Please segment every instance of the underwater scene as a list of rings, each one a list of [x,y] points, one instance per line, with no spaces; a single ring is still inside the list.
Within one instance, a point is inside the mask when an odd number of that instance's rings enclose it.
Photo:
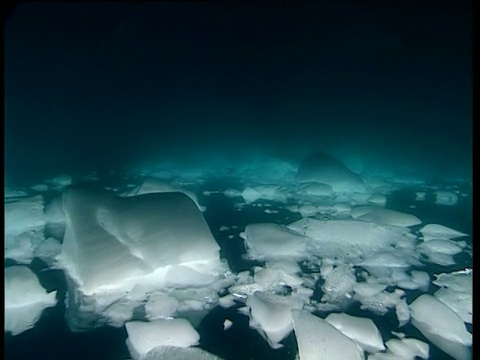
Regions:
[[[21,3],[10,8],[5,18],[4,295],[4,359],[91,359],[114,360],[201,359],[358,360],[472,360],[473,326],[472,1],[321,1],[273,2],[125,2]]]

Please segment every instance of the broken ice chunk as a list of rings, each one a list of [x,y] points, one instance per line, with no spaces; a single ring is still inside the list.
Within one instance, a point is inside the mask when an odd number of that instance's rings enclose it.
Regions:
[[[239,235],[245,240],[249,256],[253,259],[274,259],[288,258],[293,259],[297,258],[301,259],[307,256],[307,252],[305,242],[307,238],[285,227],[275,224],[251,224],[246,227],[245,231]]]
[[[364,359],[364,354],[362,349],[352,340],[340,332],[335,327],[319,317],[315,316],[304,310],[292,310],[293,325],[296,339],[297,339],[299,360],[329,359],[358,360]]]
[[[410,304],[412,323],[425,337],[442,350],[457,360],[466,360],[471,359],[471,352],[469,347],[472,345],[472,335],[468,332],[462,319],[447,306],[432,296],[427,294],[423,294]]]
[[[417,217],[413,215],[392,210],[386,209],[374,209],[362,215],[357,218],[358,220],[376,222],[374,223],[403,227],[409,227],[421,224],[422,221]]]
[[[293,309],[300,309],[303,303],[293,298],[270,294],[265,292],[257,291],[248,299],[247,304],[250,308],[250,327],[255,328],[268,342],[273,349],[283,347],[279,342],[287,336],[292,329],[292,320],[290,312]]]
[[[338,330],[353,340],[366,351],[372,353],[385,350],[382,338],[378,329],[372,320],[367,318],[357,317],[342,313],[330,313],[325,319],[325,321],[331,324]]]
[[[390,352],[406,360],[414,360],[418,357],[425,359],[429,359],[429,346],[428,344],[417,339],[411,338],[404,338],[400,340],[396,339],[391,339],[386,342],[386,345],[389,351]]]
[[[198,333],[186,319],[179,319],[169,320],[158,320],[151,322],[132,321],[125,324],[128,336],[126,343],[132,358],[136,360],[140,359],[151,350],[157,347],[162,346],[189,347],[198,344],[200,337]]]
[[[56,297],[56,291],[47,293],[40,283],[37,277],[28,267],[22,266],[13,266],[5,268],[5,331],[16,335],[34,327],[35,324],[39,319],[44,309],[55,306],[57,302]]]
[[[445,226],[437,224],[427,224],[419,230],[423,235],[424,241],[428,241],[432,239],[452,239],[460,237],[468,236],[468,234],[463,233]]]
[[[436,191],[435,194],[436,197],[435,204],[451,206],[456,205],[458,200],[458,196],[454,192],[446,191]]]

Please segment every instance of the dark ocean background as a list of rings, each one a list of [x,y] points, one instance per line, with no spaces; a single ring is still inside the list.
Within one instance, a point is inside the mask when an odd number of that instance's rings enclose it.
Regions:
[[[207,162],[220,157],[233,165],[246,157],[265,156],[296,160],[311,150],[325,151],[344,160],[352,158],[370,168],[394,168],[401,172],[417,171],[428,177],[470,177],[472,164],[472,1],[368,1],[362,1],[202,2],[20,3],[7,14],[5,25],[5,166],[7,183],[30,182],[60,175],[125,168],[142,162],[172,160],[184,164]]]
[[[467,192],[471,191],[472,163],[472,33],[473,1],[399,1],[316,1],[244,2],[121,2],[117,3],[43,2],[21,3],[10,10],[5,19],[4,65],[5,83],[5,186],[31,186],[60,175],[83,175],[95,170],[101,175],[127,171],[140,165],[168,162],[184,168],[201,164],[236,167],[256,159],[275,158],[296,162],[312,150],[324,151],[364,170],[394,172],[400,176],[417,175],[433,183],[462,178]],[[70,333],[64,319],[65,280],[62,271],[48,270],[36,259],[31,266],[47,291],[58,290],[59,305],[45,310],[35,328],[16,336],[5,335],[5,359],[125,359],[130,356],[125,344],[126,330],[105,327],[86,333]],[[215,308],[198,327],[202,348],[226,359],[295,359],[295,345],[293,332],[283,341],[284,349],[273,351],[257,332],[248,328],[248,318],[232,309]],[[243,227],[252,222],[272,221],[261,209],[250,208],[241,214],[233,210],[232,200],[218,194],[202,199],[207,208],[205,217],[233,271],[241,271],[252,266],[241,259],[242,243],[230,241],[216,230],[220,225]],[[390,197],[389,207],[417,215],[425,223],[434,222],[472,234],[471,198],[460,198],[456,207],[438,206],[429,201],[412,208],[415,190],[407,189]],[[394,314],[374,319],[386,341],[396,327]],[[426,340],[410,323],[402,331],[421,340]],[[431,344],[431,359],[450,359]],[[227,317],[235,322],[231,329],[223,332],[223,322]],[[220,183],[206,190],[228,188],[232,184]],[[459,258],[455,269],[472,264]],[[441,273],[453,270],[448,267],[441,267]]]

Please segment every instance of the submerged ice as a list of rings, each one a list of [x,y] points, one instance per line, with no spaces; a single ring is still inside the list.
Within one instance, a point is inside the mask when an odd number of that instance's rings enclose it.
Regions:
[[[149,176],[133,180],[123,187],[106,189],[75,185],[70,177],[62,177],[32,189],[40,193],[54,191],[56,195],[45,201],[43,195],[12,190],[6,199],[5,258],[27,266],[36,257],[50,267],[63,270],[67,280],[66,319],[72,331],[86,331],[105,325],[125,328],[128,335],[126,343],[133,359],[221,359],[202,348],[198,327],[204,317],[216,306],[229,311],[235,309],[248,318],[248,326],[258,332],[273,350],[282,348],[287,337],[294,332],[299,360],[327,357],[347,359],[400,359],[429,358],[429,343],[458,360],[470,359],[471,334],[464,325],[472,323],[472,270],[432,272],[428,265],[454,266],[458,256],[468,255],[467,234],[440,224],[424,222],[419,214],[390,207],[390,194],[400,186],[390,180],[353,172],[338,160],[324,154],[316,154],[304,159],[296,173],[288,163],[265,166],[265,172],[246,167],[237,169],[238,188],[206,189],[202,195],[230,201],[237,217],[250,210],[260,210],[258,219],[249,213],[244,222],[216,224],[217,233],[211,232],[205,216],[211,210],[203,205],[198,190],[208,177],[205,172],[171,169],[145,172]],[[15,335],[34,326],[43,310],[56,304],[56,292],[46,293],[28,266],[6,267],[5,330]],[[424,337],[385,338],[375,318],[394,315],[396,331],[411,323]],[[435,187],[436,198],[430,200],[424,187],[411,200],[454,206],[453,201]],[[233,266],[236,254],[222,253],[222,241],[239,242],[245,249],[240,268]],[[227,331],[233,325],[229,319],[222,319],[221,327]],[[355,317],[351,310],[356,306],[363,315]],[[28,299],[18,295],[28,287]]]

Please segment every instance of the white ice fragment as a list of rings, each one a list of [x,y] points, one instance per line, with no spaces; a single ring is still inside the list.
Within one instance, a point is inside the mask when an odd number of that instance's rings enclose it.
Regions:
[[[125,324],[128,336],[126,343],[132,358],[136,360],[140,359],[151,350],[159,346],[165,346],[188,347],[193,346],[198,344],[200,337],[198,333],[187,320],[179,318],[171,320],[158,320],[151,322],[132,321]]]
[[[136,196],[144,194],[156,193],[175,192],[179,192],[183,193],[192,199],[200,210],[203,211],[206,209],[199,204],[196,194],[190,191],[180,187],[174,185],[166,181],[157,178],[151,177],[147,177],[144,181],[140,186],[135,188],[129,192],[128,196]]]
[[[427,193],[425,192],[416,192],[416,196],[415,201],[424,201],[426,198]]]
[[[354,285],[354,289],[355,293],[356,294],[360,297],[366,297],[364,298],[372,297],[381,292],[388,286],[384,284],[365,282],[360,282],[362,283],[357,283]]]
[[[374,193],[367,199],[367,202],[378,206],[384,207],[386,204],[387,200],[386,196],[382,194]]]
[[[307,217],[314,216],[317,212],[318,211],[317,206],[314,205],[309,203],[305,203],[300,206],[299,207],[298,211],[300,212],[301,216],[305,218]]]
[[[268,342],[273,349],[277,349],[283,346],[279,342],[287,336],[292,329],[292,320],[290,311],[293,309],[301,309],[302,305],[299,301],[293,298],[275,295],[265,292],[257,291],[248,299],[247,304],[250,308],[250,327],[255,328]]]
[[[408,323],[410,319],[410,314],[408,305],[405,299],[403,298],[397,301],[395,308],[397,319],[399,323],[399,327],[401,327]]]
[[[219,298],[219,305],[223,308],[228,308],[236,305],[235,298],[235,296],[231,294],[229,294]]]
[[[4,206],[5,212],[4,218],[5,222],[4,237],[5,235],[5,257],[25,264],[29,264],[33,258],[35,249],[38,246],[44,241],[44,230],[45,220],[43,198],[40,194],[33,197],[18,198],[7,201]]]
[[[390,308],[396,307],[401,300],[403,294],[397,291],[392,292],[388,292],[384,290],[378,293],[373,296],[364,296],[360,293],[355,293],[354,298],[355,301],[358,301],[362,304],[360,309],[370,311],[377,315],[384,315],[388,312]]]
[[[228,330],[233,324],[231,320],[227,319],[226,318],[223,324],[223,328],[224,330]]]
[[[433,239],[452,239],[460,237],[468,236],[468,234],[463,233],[445,226],[437,224],[427,224],[419,230],[424,236],[424,242]]]
[[[48,293],[41,285],[37,277],[28,267],[22,266],[13,266],[5,268],[5,306],[4,319],[5,331],[16,335],[34,327],[36,322],[38,321],[44,309],[55,306],[57,302],[56,297],[56,291]]]
[[[241,195],[247,204],[254,202],[262,197],[262,194],[253,188],[249,187],[247,187],[242,191]]]
[[[419,218],[413,215],[392,210],[388,209],[375,209],[357,218],[358,220],[375,222],[375,223],[395,226],[404,227],[408,227],[417,225],[422,222]]]
[[[406,260],[402,253],[398,254],[393,251],[380,251],[366,257],[363,261],[357,265],[364,267],[370,274],[380,278],[390,276],[395,268],[406,269],[410,267],[412,263]]]
[[[461,292],[467,292],[472,293],[472,273],[473,273],[472,269],[464,269],[466,270],[457,271],[450,273],[442,273],[438,275],[435,275],[436,279],[432,282],[438,286],[451,288],[453,290]]]
[[[440,191],[440,190],[435,192],[436,200],[435,199],[435,204],[442,205],[452,206],[457,204],[458,198],[457,194],[453,192],[449,191]]]
[[[328,274],[322,287],[324,294],[322,297],[321,301],[337,307],[340,309],[346,308],[352,301],[353,290],[356,282],[354,273],[350,265],[342,264],[335,268]]]
[[[386,342],[386,345],[389,351],[394,354],[399,356],[403,359],[408,360],[414,360],[418,357],[425,359],[429,359],[429,345],[426,343],[417,339],[411,338],[404,338],[400,340],[398,339],[391,339]]]
[[[204,360],[222,360],[221,358],[206,351],[200,348],[196,347],[190,347],[186,348],[173,346],[160,346],[151,350],[146,354],[141,357],[141,360]]]
[[[385,347],[379,330],[371,319],[352,316],[342,313],[330,313],[325,319],[325,321],[331,324],[338,330],[353,340],[366,351],[372,353],[385,350]]]
[[[178,300],[165,294],[159,293],[154,293],[149,296],[147,303],[145,305],[145,309],[146,317],[151,321],[164,318],[168,318],[172,317],[175,313],[178,307]]]
[[[225,196],[231,198],[237,197],[241,197],[242,195],[240,194],[242,194],[239,190],[230,188],[225,190],[224,193]]]
[[[432,296],[427,294],[423,294],[410,304],[412,323],[425,337],[442,350],[457,360],[466,360],[471,359],[471,352],[469,347],[472,345],[472,335],[467,330],[462,319],[447,306]]]
[[[221,226],[219,229],[219,231],[224,231],[229,230],[229,227],[227,226]]]
[[[54,189],[62,189],[72,184],[72,177],[69,175],[60,175],[51,180],[47,181],[50,185],[51,184]]]
[[[430,254],[434,252],[449,255],[455,255],[462,252],[462,248],[453,241],[446,239],[431,239],[420,244],[418,248],[422,253]]]
[[[304,310],[292,310],[293,325],[296,339],[297,339],[299,360],[333,359],[352,360],[359,360],[364,359],[364,354],[362,349],[352,340],[343,334],[330,324],[324,320],[311,314]]]
[[[53,237],[62,242],[65,233],[67,217],[63,209],[63,196],[58,196],[48,203],[45,207],[45,211],[46,221],[45,230],[48,235]]]
[[[473,290],[472,275],[471,269],[466,269],[468,270],[453,272],[448,274],[444,273],[435,276],[437,279],[433,281],[434,284],[441,287],[434,295],[438,299],[448,306],[467,323],[472,323],[472,294]]]
[[[52,237],[49,237],[35,249],[34,255],[39,258],[45,262],[49,265],[51,265],[55,262],[56,256],[60,253],[62,248],[62,244],[56,239]]]
[[[373,211],[378,210],[378,207],[373,206],[369,205],[364,205],[366,206],[355,206],[351,211],[351,216],[353,219],[357,219],[362,216],[367,214]]]
[[[381,225],[369,222],[353,220],[321,220],[305,218],[288,225],[289,228],[308,237],[308,246],[310,254],[314,254],[320,257],[339,258],[344,258],[348,261],[353,262],[359,261],[362,257],[377,251],[388,247],[406,236],[411,231],[407,228],[404,228],[385,225]]]
[[[35,185],[30,188],[38,192],[44,192],[48,191],[48,186],[44,184],[37,184],[39,185]]]
[[[274,259],[288,258],[293,259],[306,257],[307,253],[305,241],[305,237],[285,227],[275,224],[270,224],[253,224],[247,225],[244,232],[239,235],[244,239],[248,254],[253,259]]]
[[[333,195],[333,191],[331,186],[327,184],[319,183],[314,183],[307,183],[303,186],[300,188],[299,193],[301,194],[320,197],[330,197]]]
[[[441,288],[434,293],[435,298],[436,298],[446,305],[451,309],[466,323],[472,324],[472,315],[473,307],[472,292],[464,292],[452,290],[451,288]]]
[[[336,203],[333,207],[334,213],[338,216],[346,216],[350,215],[352,208],[350,204],[345,202],[339,202],[341,203]]]
[[[447,254],[440,253],[428,249],[424,249],[421,253],[427,257],[426,261],[430,263],[432,263],[443,266],[448,266],[456,264],[452,256]]]

